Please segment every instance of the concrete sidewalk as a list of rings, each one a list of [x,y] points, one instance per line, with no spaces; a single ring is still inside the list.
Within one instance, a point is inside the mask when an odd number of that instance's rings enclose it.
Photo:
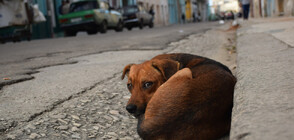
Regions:
[[[241,27],[237,33],[237,74],[238,82],[236,86],[231,128],[230,139],[263,140],[287,140],[294,139],[294,56],[294,17],[289,17],[287,18],[253,19],[241,22]]]
[[[163,35],[158,35],[154,34],[153,30],[147,30],[145,40],[140,40],[131,43],[142,44],[140,49],[134,50],[129,50],[119,49],[115,51],[111,51],[89,54],[81,56],[73,56],[67,60],[77,62],[72,64],[53,66],[37,69],[38,73],[30,74],[34,78],[30,80],[3,87],[0,93],[0,140],[13,139],[19,140],[36,139],[62,140],[65,139],[106,139],[135,140],[140,139],[136,130],[137,124],[137,120],[126,111],[125,106],[130,96],[130,94],[126,87],[126,80],[121,82],[121,74],[124,66],[130,63],[140,63],[162,53],[173,53],[177,52],[186,53],[190,53],[212,58],[228,66],[234,71],[236,66],[235,61],[235,31],[226,31],[230,24],[211,28],[208,28],[210,23],[205,26],[208,30],[189,35],[182,36],[183,34],[187,34],[185,28],[188,24],[182,25],[175,29],[173,27],[173,34],[180,34],[181,38],[177,41],[170,41],[170,37],[164,37],[171,32],[164,32],[161,28],[155,29]],[[104,39],[105,46],[110,45],[113,40],[106,35]],[[171,42],[164,46],[160,49],[156,47],[165,41]],[[90,44],[85,44],[83,48],[98,43],[92,40]],[[42,60],[50,59],[46,57],[36,58],[34,62]],[[133,40],[137,39],[138,33],[131,36]],[[200,24],[194,24],[194,28],[199,28]],[[25,65],[28,63],[24,62],[20,65]],[[95,36],[88,36],[94,39]],[[71,51],[78,53],[78,50]],[[81,45],[77,42],[76,45]],[[163,38],[161,41],[160,36]]]

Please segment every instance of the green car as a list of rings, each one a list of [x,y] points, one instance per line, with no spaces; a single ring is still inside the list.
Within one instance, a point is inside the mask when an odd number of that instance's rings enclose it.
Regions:
[[[85,31],[89,34],[95,34],[99,31],[102,33],[106,33],[108,28],[109,29],[114,29],[118,32],[122,31],[123,29],[123,19],[121,13],[110,8],[109,3],[105,1],[99,0],[83,0],[75,2],[74,2],[70,4],[69,14],[60,15],[59,18],[59,22],[61,27],[64,31],[65,32],[65,36],[74,36],[80,31]]]

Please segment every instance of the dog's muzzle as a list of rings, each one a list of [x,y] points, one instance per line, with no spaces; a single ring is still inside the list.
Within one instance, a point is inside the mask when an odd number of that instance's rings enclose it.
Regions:
[[[132,104],[130,104],[126,106],[126,110],[130,113],[132,114],[136,113],[137,109],[137,106]]]
[[[145,113],[145,107],[141,109],[137,107],[137,106],[133,104],[130,104],[126,106],[126,110],[131,114],[137,118]]]

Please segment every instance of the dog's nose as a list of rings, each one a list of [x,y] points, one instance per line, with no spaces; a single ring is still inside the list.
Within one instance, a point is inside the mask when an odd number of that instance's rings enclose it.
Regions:
[[[130,113],[132,114],[136,112],[137,108],[137,106],[132,104],[130,104],[126,106],[126,110]]]

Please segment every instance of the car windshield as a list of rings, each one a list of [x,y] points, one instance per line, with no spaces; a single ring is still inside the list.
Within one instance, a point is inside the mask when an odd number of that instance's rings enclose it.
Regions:
[[[84,1],[82,2],[72,3],[70,7],[70,13],[75,12],[83,11],[88,10],[94,9],[98,8],[97,1]]]
[[[124,7],[123,10],[123,12],[127,14],[128,13],[135,13],[139,10],[138,9],[137,7]]]

